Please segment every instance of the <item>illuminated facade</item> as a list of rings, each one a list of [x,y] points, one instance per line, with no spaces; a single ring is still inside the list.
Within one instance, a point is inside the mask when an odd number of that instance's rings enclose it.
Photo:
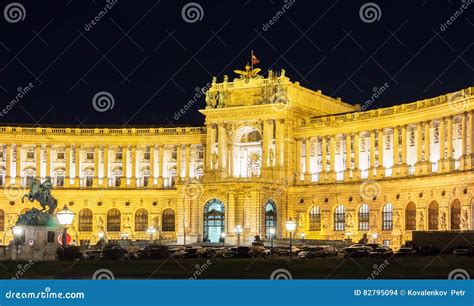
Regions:
[[[359,112],[361,106],[355,106],[302,87],[296,82],[290,82],[283,71],[266,76],[244,76],[231,82],[225,77],[222,83],[213,82],[206,94],[206,108],[199,111],[205,116],[205,127],[167,128],[39,128],[5,126],[0,129],[0,180],[4,190],[0,195],[0,237],[5,244],[12,239],[11,229],[20,213],[31,207],[31,203],[21,202],[29,178],[52,177],[55,187],[53,193],[62,207],[65,203],[76,215],[69,233],[79,242],[96,243],[101,232],[108,239],[148,239],[147,229],[152,226],[156,229],[156,238],[190,242],[219,242],[224,235],[227,243],[234,243],[238,240],[234,230],[238,225],[242,228],[241,241],[250,242],[256,236],[269,237],[271,228],[275,228],[277,238],[286,238],[285,221],[291,218],[297,222],[296,237],[304,233],[306,239],[358,239],[365,234],[395,246],[410,238],[413,230],[473,230],[474,126],[474,87],[438,97],[385,108]]]

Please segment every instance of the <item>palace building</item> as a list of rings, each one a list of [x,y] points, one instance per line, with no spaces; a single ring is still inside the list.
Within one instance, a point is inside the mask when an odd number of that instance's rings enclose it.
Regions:
[[[154,239],[182,242],[237,242],[236,228],[243,230],[238,239],[243,243],[250,243],[256,235],[267,240],[274,231],[277,239],[289,237],[284,225],[290,218],[297,223],[295,238],[331,240],[352,239],[356,241],[365,234],[387,244],[398,246],[411,239],[413,231],[461,231],[474,229],[474,87],[432,98],[385,108],[375,108],[377,101],[370,107],[350,104],[304,87],[285,76],[285,71],[268,73],[266,78],[248,70],[231,82],[226,75],[221,83],[214,78],[205,95],[207,108],[199,110],[205,117],[205,127],[92,128],[0,126],[0,182],[3,190],[0,194],[0,240],[5,245],[12,239],[11,230],[20,214],[32,207],[32,203],[20,200],[28,190],[28,179],[51,177],[59,209],[65,205],[75,213],[73,224],[68,231],[78,243],[96,243],[101,236],[109,240],[126,239],[150,239],[149,228],[153,227],[156,231]]]

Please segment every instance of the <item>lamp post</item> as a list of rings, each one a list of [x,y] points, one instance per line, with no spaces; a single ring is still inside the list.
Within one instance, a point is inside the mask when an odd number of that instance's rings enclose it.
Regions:
[[[225,240],[226,234],[227,233],[223,232],[221,234],[222,244],[223,248],[225,244]]]
[[[148,235],[150,235],[150,241],[153,242],[154,234],[156,233],[156,229],[152,226],[150,226],[147,230]]]
[[[286,230],[288,231],[290,240],[289,241],[289,250],[290,262],[292,262],[292,235],[296,228],[296,222],[294,221],[290,218],[287,222],[286,220]]]
[[[273,260],[273,252],[274,254],[273,246],[273,242],[276,231],[274,227],[270,228],[269,230],[271,242],[271,257]]]
[[[19,226],[14,226],[12,229],[12,230],[14,237],[16,249],[15,260],[15,270],[17,273],[18,261],[18,252],[20,239],[23,232],[23,228]]]
[[[374,245],[376,242],[376,240],[378,236],[377,233],[373,233],[372,236]]]
[[[305,233],[301,233],[301,238],[303,241],[304,242],[305,237]]]
[[[104,242],[105,235],[103,231],[100,231],[98,234],[100,246],[101,249],[103,249],[105,243]]]
[[[62,240],[62,258],[64,261],[64,256],[65,248],[67,244],[67,226],[71,224],[72,224],[73,219],[74,217],[74,213],[70,210],[68,209],[66,205],[65,204],[63,209],[57,213],[57,217],[59,222],[63,227]]]
[[[238,241],[237,246],[240,246],[240,236],[242,232],[242,228],[241,225],[237,225],[235,229],[234,230],[234,231],[237,235]]]

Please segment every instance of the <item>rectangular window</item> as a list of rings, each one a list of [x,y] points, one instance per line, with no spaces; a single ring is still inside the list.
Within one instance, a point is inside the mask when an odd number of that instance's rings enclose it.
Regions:
[[[87,187],[91,187],[93,184],[93,176],[86,176],[86,185]]]
[[[176,160],[177,158],[177,152],[175,151],[173,151],[171,155],[172,160]]]
[[[198,159],[202,160],[204,157],[204,152],[203,151],[199,151],[198,154]]]
[[[149,178],[148,176],[144,176],[143,179],[143,185],[144,187],[148,186]]]
[[[0,160],[3,161],[4,159],[4,152],[2,149],[0,152]]]
[[[57,160],[64,160],[65,158],[65,153],[63,152],[58,152],[57,155]]]
[[[121,161],[122,159],[122,152],[116,152],[115,154],[115,158],[117,161]]]
[[[47,242],[50,243],[54,243],[55,241],[55,235],[54,231],[48,231],[47,234]]]
[[[3,186],[4,184],[4,176],[2,175],[0,175],[0,186]]]
[[[149,161],[150,159],[150,152],[144,152],[144,154],[143,158],[145,161]]]
[[[86,159],[89,160],[93,160],[94,158],[94,153],[92,152],[87,152],[86,155]]]
[[[60,175],[62,176],[57,176],[56,179],[56,186],[61,187],[65,186],[64,185],[64,176]]]
[[[35,157],[34,151],[27,151],[26,154],[27,159],[29,160],[33,160]]]
[[[117,176],[116,178],[115,176],[115,187],[120,187],[121,183],[121,177]]]

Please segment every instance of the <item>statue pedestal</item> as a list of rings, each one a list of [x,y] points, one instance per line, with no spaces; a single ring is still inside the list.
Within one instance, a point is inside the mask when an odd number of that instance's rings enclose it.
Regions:
[[[18,246],[14,239],[10,244],[11,256],[11,260],[28,261],[53,261],[57,260],[57,255],[56,251],[60,247],[59,240],[63,231],[61,226],[42,226],[20,225],[23,229],[23,234],[18,240]]]

